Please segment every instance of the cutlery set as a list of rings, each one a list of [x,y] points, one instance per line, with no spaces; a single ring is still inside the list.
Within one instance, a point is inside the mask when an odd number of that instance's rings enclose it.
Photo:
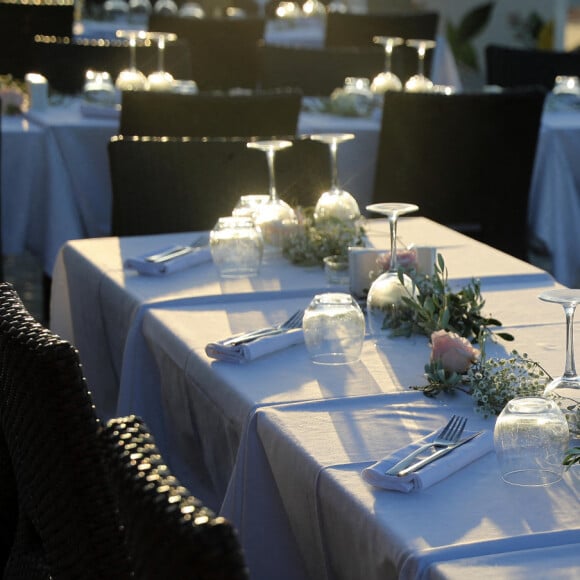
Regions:
[[[207,236],[200,236],[188,245],[176,245],[157,253],[147,256],[145,260],[152,263],[163,263],[191,253],[202,247],[206,246],[208,244],[208,240]]]
[[[446,455],[455,449],[471,441],[482,434],[482,430],[461,439],[463,433],[468,419],[464,417],[453,415],[449,421],[434,440],[421,446],[389,469],[385,473],[388,475],[403,477],[416,471],[438,459]],[[433,451],[423,458],[418,458],[424,453],[429,450]]]

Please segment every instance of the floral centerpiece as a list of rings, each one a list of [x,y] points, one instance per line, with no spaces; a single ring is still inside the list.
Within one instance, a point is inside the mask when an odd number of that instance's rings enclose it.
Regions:
[[[364,228],[359,223],[330,217],[323,220],[315,221],[313,216],[314,212],[313,208],[302,209],[298,208],[296,212],[298,219],[298,225],[284,240],[282,250],[285,257],[294,264],[307,266],[322,265],[325,257],[330,256],[340,256],[346,260],[348,256],[348,248],[352,246],[365,246],[365,235]]]
[[[28,100],[28,96],[24,84],[16,80],[10,75],[0,75],[0,98],[2,105],[0,113],[6,115],[20,114],[27,106]]]

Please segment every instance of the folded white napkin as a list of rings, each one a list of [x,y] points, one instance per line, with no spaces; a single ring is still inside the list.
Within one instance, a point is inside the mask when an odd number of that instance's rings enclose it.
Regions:
[[[402,477],[395,475],[386,475],[386,471],[423,444],[433,440],[441,430],[437,430],[420,440],[400,449],[376,463],[364,469],[362,473],[363,479],[372,485],[383,489],[403,492],[407,493],[413,491],[427,488],[443,479],[493,450],[493,433],[488,430],[474,439],[459,447],[415,472]],[[464,432],[462,438],[473,434],[473,432]]]
[[[304,337],[302,329],[294,329],[287,332],[254,340],[251,342],[235,346],[225,346],[220,342],[209,343],[205,349],[207,356],[223,361],[233,363],[245,363],[286,348],[304,342]]]
[[[137,270],[140,274],[152,276],[158,276],[165,275],[183,270],[205,262],[211,261],[211,255],[209,247],[202,247],[193,249],[193,251],[184,255],[176,257],[164,262],[149,262],[146,258],[155,254],[163,252],[172,248],[172,246],[166,248],[162,248],[154,252],[150,252],[135,258],[129,258],[125,260],[125,267]]]

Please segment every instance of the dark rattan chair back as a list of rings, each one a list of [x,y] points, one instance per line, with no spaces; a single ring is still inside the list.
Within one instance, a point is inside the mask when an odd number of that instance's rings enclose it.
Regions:
[[[524,259],[527,255],[527,217],[528,197],[545,93],[539,90],[517,90],[500,93],[458,94],[452,95],[409,93],[389,93],[385,94],[373,202],[400,201],[416,203],[420,208],[418,213],[473,236],[492,246]]]
[[[508,87],[540,86],[549,91],[554,87],[556,75],[580,76],[580,52],[576,51],[570,52],[521,48],[496,45],[488,45],[485,50],[486,84]]]
[[[325,48],[297,47],[259,43],[258,54],[260,75],[259,84],[264,89],[280,87],[294,87],[301,90],[305,95],[318,96],[329,96],[335,88],[343,86],[346,76],[371,78],[384,70],[385,57],[383,48],[377,46],[361,47],[337,47]]]
[[[237,137],[292,135],[296,134],[301,104],[301,92],[294,90],[283,91],[262,91],[249,94],[232,95],[217,93],[181,94],[165,92],[145,91],[127,91],[123,93],[120,123],[120,133],[126,135],[182,137]]]
[[[117,518],[116,505],[105,469],[98,434],[101,427],[85,382],[76,349],[41,325],[31,316],[10,284],[0,282],[0,416],[2,439],[0,448],[6,447],[11,464],[2,468],[2,487],[16,485],[18,518],[15,537],[5,569],[4,578],[123,579],[130,578],[130,568],[122,532]],[[3,522],[10,516],[2,511]]]
[[[256,87],[257,72],[256,49],[257,42],[263,38],[265,22],[264,18],[208,18],[198,19],[152,14],[149,20],[149,31],[175,32],[178,37],[188,43],[192,57],[191,78],[196,81],[200,90],[225,90],[239,87],[252,89]]]
[[[225,519],[218,517],[189,492],[172,474],[163,459],[146,425],[138,418],[131,416],[110,420],[102,435],[108,453],[108,461],[118,497],[121,517],[125,524],[129,548],[135,565],[136,577],[142,580],[157,580],[164,578],[175,580],[241,580],[249,578],[244,559],[235,529]]]
[[[268,194],[268,172],[264,152],[246,148],[247,139],[176,139],[128,138],[119,135],[109,142],[109,154],[113,194],[112,235],[139,235],[212,229],[219,217],[231,214],[241,194]],[[327,144],[290,137],[294,145],[276,154],[276,183],[279,196],[292,205],[313,206],[323,191],[330,187],[330,164]]]

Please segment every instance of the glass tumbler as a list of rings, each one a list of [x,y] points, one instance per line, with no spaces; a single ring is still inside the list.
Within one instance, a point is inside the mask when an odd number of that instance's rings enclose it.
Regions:
[[[228,278],[250,277],[258,274],[262,259],[263,251],[263,241],[261,232],[251,218],[233,217],[220,217],[210,234],[210,249],[213,261],[219,271],[221,277]]]
[[[562,462],[568,445],[569,435],[567,422],[562,412],[554,401],[540,397],[522,397],[509,401],[497,419],[494,431],[494,445],[501,472],[501,477],[506,483],[519,486],[547,486],[559,481],[562,477],[564,467]]]
[[[365,330],[365,320],[361,309],[348,293],[324,293],[314,297],[304,314],[303,322],[304,340],[312,361],[319,364],[335,365],[352,363],[359,360],[363,345]]]

